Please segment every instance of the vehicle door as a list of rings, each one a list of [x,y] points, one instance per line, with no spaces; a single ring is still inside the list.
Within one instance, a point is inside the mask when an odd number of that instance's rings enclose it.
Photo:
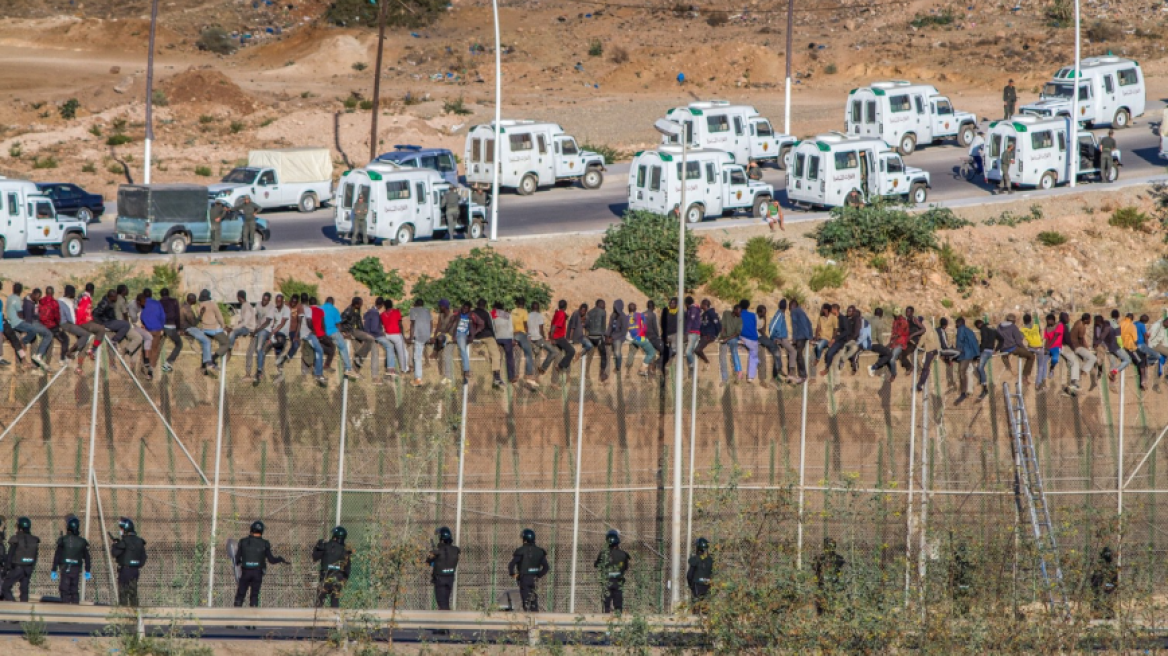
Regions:
[[[647,178],[644,193],[644,201],[642,206],[646,209],[664,214],[670,211],[672,207],[666,207],[667,192],[665,188],[666,181],[664,180],[665,172],[662,163],[658,162],[647,167]]]
[[[889,152],[880,155],[880,176],[879,184],[880,194],[885,197],[899,195],[908,194],[908,180],[903,160],[898,153]]]
[[[25,212],[20,193],[16,191],[8,191],[3,193],[3,227],[4,225],[3,236],[5,240],[4,250],[23,250],[27,244],[27,232],[28,228]]]
[[[933,138],[933,127],[932,120],[930,116],[928,100],[922,94],[914,94],[913,101],[915,113],[915,121],[917,137],[917,143],[923,145],[929,144]]]
[[[863,180],[860,174],[860,153],[854,150],[849,151],[837,151],[832,154],[832,169],[829,180],[828,192],[825,196],[824,204],[837,205],[842,205],[851,192],[858,191],[863,197],[864,191]]]
[[[751,159],[764,159],[778,156],[777,141],[774,136],[774,131],[770,121],[762,117],[751,118],[750,131],[750,145],[749,149]]]
[[[1086,122],[1092,122],[1098,120],[1098,113],[1095,104],[1095,96],[1092,79],[1088,79],[1080,82],[1078,87],[1079,113],[1078,119],[1081,123]]]
[[[750,143],[746,133],[743,117],[739,114],[732,117],[733,135],[733,148],[730,152],[734,153],[737,162],[744,164],[748,163],[750,159]]]
[[[356,198],[356,190],[357,186],[354,181],[350,180],[343,185],[340,196],[340,201],[337,206],[336,225],[337,231],[346,232],[352,230],[352,208]]]
[[[724,210],[724,201],[716,163],[711,161],[697,163],[699,167],[698,173],[700,177],[698,186],[701,191],[700,195],[704,200],[709,215],[718,215]]]
[[[1025,153],[1022,152],[1016,135],[1006,135],[1002,142],[1003,154],[1009,149],[1010,145],[1014,146],[1015,165],[1010,169],[1009,175],[1012,181],[1020,181],[1024,165]]]
[[[27,236],[27,244],[59,244],[62,238],[63,231],[57,218],[57,214],[52,201],[46,198],[29,198],[26,203],[26,213],[30,218]]]
[[[949,99],[941,97],[930,98],[932,129],[931,133],[933,138],[949,137],[956,135],[958,127],[955,120],[952,105]]]
[[[435,214],[439,209],[439,204],[430,202],[430,184],[424,180],[419,180],[414,182],[416,203],[415,207],[414,222],[415,237],[432,237],[437,218]]]
[[[629,192],[628,196],[630,209],[651,209],[646,204],[646,196],[648,181],[649,165],[644,161],[634,162],[633,167],[630,171],[629,186]]]
[[[1115,75],[1112,73],[1107,73],[1102,76],[1100,88],[1101,93],[1097,100],[1097,111],[1096,116],[1101,120],[1110,120],[1119,105]]]
[[[251,200],[262,207],[274,207],[290,204],[284,196],[284,192],[273,169],[264,169],[257,177],[255,193]]]
[[[1078,173],[1080,174],[1097,172],[1100,167],[1098,146],[1095,137],[1092,133],[1079,133],[1078,139],[1079,143],[1078,153],[1079,157],[1079,164]]]
[[[872,150],[861,150],[859,153],[859,162],[860,188],[865,198],[871,201],[881,193],[878,176],[875,170],[873,154]]]
[[[538,172],[539,181],[541,185],[553,185],[558,174],[551,153],[551,145],[547,143],[547,135],[543,133],[535,134],[535,155],[536,169]]]
[[[853,124],[852,134],[859,136],[880,136],[879,105],[875,98],[853,98],[850,106],[851,117]]]
[[[748,178],[743,167],[736,165],[723,166],[723,209],[739,208],[750,206],[751,201]]]
[[[554,137],[556,150],[554,172],[555,177],[559,179],[577,177],[583,174],[583,167],[579,149],[574,138],[566,135],[559,135]]]

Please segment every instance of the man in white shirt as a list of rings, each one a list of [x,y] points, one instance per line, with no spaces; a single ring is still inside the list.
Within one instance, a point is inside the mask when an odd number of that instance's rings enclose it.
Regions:
[[[251,342],[248,349],[245,364],[245,374],[241,380],[248,382],[255,381],[251,376],[251,368],[252,358],[255,352],[255,338],[257,323],[257,312],[254,306],[247,302],[246,292],[242,290],[237,292],[237,297],[240,307],[234,318],[234,326],[229,336],[229,344],[233,353],[235,341],[240,337],[252,336]]]
[[[284,302],[283,294],[276,294],[274,304],[268,305],[267,300],[270,295],[265,293],[261,306],[259,321],[261,326],[257,333],[258,348],[256,381],[262,379],[265,359],[268,351],[274,349],[276,353],[278,366],[282,365],[281,360],[289,345],[291,316],[290,309]]]
[[[978,130],[970,144],[969,151],[969,155],[973,160],[977,175],[984,176],[984,151],[985,145],[984,132]]]

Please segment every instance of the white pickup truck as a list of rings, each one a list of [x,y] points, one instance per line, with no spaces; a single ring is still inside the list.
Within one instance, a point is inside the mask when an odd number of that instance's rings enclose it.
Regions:
[[[244,196],[249,196],[254,203],[263,209],[295,207],[302,212],[312,212],[332,197],[332,163],[330,151],[325,148],[296,148],[292,149],[250,151],[247,166],[234,169],[218,183],[208,187],[211,200],[224,200],[234,206],[240,205]]]
[[[11,252],[24,251],[32,255],[42,255],[50,248],[57,248],[61,256],[67,258],[80,257],[84,251],[84,242],[87,238],[87,223],[68,216],[57,214],[52,200],[43,194],[32,181],[0,179],[0,251],[0,258]]]

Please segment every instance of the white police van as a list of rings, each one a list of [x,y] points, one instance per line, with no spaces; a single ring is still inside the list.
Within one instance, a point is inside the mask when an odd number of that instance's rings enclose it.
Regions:
[[[743,167],[734,163],[734,156],[722,150],[708,149],[687,150],[684,180],[686,192],[684,215],[687,222],[696,223],[707,217],[728,216],[738,211],[745,211],[758,218],[764,216],[765,206],[775,195],[771,185],[749,179]],[[682,146],[662,145],[657,150],[637,152],[630,167],[628,203],[630,209],[666,214],[677,208],[681,211],[682,159]]]
[[[769,120],[760,116],[753,106],[733,105],[726,100],[692,102],[685,107],[674,108],[667,113],[666,118],[683,126],[688,146],[694,148],[723,150],[734,155],[736,163],[757,163],[774,162],[780,169],[786,154],[798,139],[794,137],[776,132]],[[662,144],[679,144],[679,135],[663,135]]]
[[[959,146],[966,147],[971,143],[976,131],[977,117],[972,113],[957,111],[948,97],[941,95],[934,86],[900,80],[874,82],[868,87],[855,88],[850,92],[845,118],[847,135],[879,138],[889,144],[895,145],[901,155],[906,156],[915,151],[918,146],[949,138],[954,139]]]
[[[1095,125],[1109,125],[1118,129],[1129,127],[1133,118],[1141,116],[1146,112],[1146,86],[1140,65],[1134,60],[1111,56],[1084,58],[1080,64],[1081,77],[1078,83],[1079,114],[1077,118],[1080,122]],[[1067,117],[1072,115],[1075,71],[1074,66],[1063,66],[1042,89],[1039,101],[1021,106],[1020,113],[1044,118]]]
[[[1047,119],[1026,115],[1013,117],[1010,121],[993,122],[987,135],[985,169],[987,182],[1000,182],[1002,177],[1002,157],[1010,145],[1014,144],[1015,162],[1009,173],[1011,185],[1049,189],[1069,181],[1073,160],[1068,157],[1069,117]],[[1094,177],[1105,182],[1112,182],[1119,178],[1119,166],[1110,167],[1107,180],[1102,180],[1101,154],[1096,136],[1081,130],[1078,134],[1078,178]],[[1111,155],[1117,165],[1122,158],[1116,149]]]
[[[791,152],[787,180],[787,196],[792,203],[812,207],[858,206],[874,202],[880,198],[902,198],[911,203],[922,204],[927,201],[931,175],[924,170],[906,165],[900,155],[879,138],[854,136],[833,132],[799,142]]]
[[[483,189],[493,184],[495,170],[501,170],[500,187],[516,189],[520,195],[530,195],[540,187],[579,180],[584,189],[597,189],[602,185],[606,162],[598,153],[581,150],[574,137],[566,135],[560,125],[526,120],[505,120],[500,123],[500,144],[496,146],[494,123],[472,127],[467,136],[464,155],[467,185]]]

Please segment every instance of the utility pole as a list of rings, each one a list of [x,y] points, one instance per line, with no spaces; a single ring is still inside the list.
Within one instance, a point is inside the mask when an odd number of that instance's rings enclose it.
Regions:
[[[153,70],[159,0],[152,0],[151,17],[148,44],[148,57],[146,79],[146,91],[145,134],[144,173],[143,180],[145,184],[150,184],[151,180],[152,156],[152,142],[154,138],[153,127]]]
[[[788,0],[787,15],[786,56],[785,107],[784,108],[784,134],[791,135],[791,130],[790,122],[791,112],[792,59],[793,51],[793,0]]]
[[[369,162],[376,160],[378,148],[378,126],[380,91],[380,84],[382,73],[383,53],[387,15],[388,0],[382,0],[379,4],[379,28],[372,103],[372,115],[370,141],[370,151]]]

